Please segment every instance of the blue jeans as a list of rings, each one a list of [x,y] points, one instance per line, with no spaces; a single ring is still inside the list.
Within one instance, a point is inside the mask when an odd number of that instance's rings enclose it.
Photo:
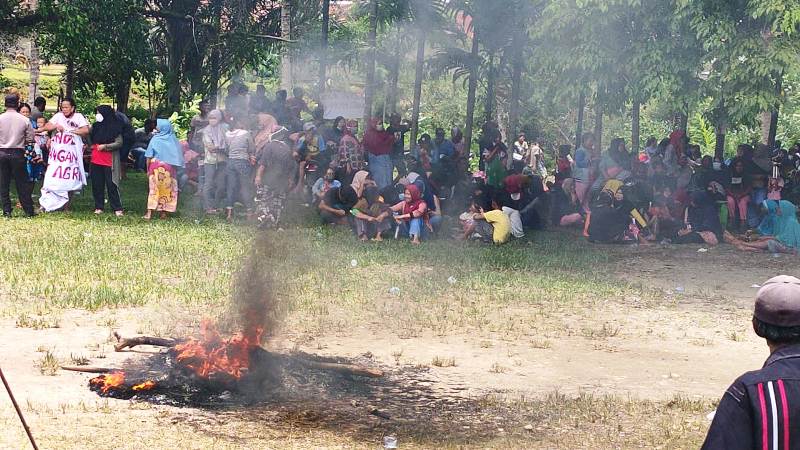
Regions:
[[[427,239],[430,233],[424,222],[424,219],[420,218],[414,218],[407,222],[404,222],[399,225],[400,229],[400,235],[404,236],[408,236],[411,238],[417,236],[421,239]],[[435,232],[441,225],[442,216],[434,215],[430,217],[429,221]]]
[[[146,149],[142,149],[141,147],[131,148],[130,153],[134,158],[134,169],[141,171],[146,171],[147,167],[147,164],[145,155]],[[122,160],[123,162],[126,160]]]
[[[380,190],[392,184],[392,175],[393,167],[390,155],[378,155],[368,154],[369,171],[379,190]]]
[[[763,188],[755,188],[751,194],[751,200],[748,206],[748,226],[752,228],[758,227],[761,220],[761,205],[767,198],[767,190]]]

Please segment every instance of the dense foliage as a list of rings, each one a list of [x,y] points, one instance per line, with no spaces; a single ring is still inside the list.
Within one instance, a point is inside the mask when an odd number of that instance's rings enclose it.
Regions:
[[[360,0],[350,9],[334,1],[329,27],[324,28],[320,0],[39,0],[37,9],[25,8],[19,0],[0,3],[0,21],[4,38],[36,29],[46,61],[67,64],[67,80],[83,93],[101,92],[122,102],[146,85],[156,108],[170,113],[190,107],[200,96],[216,97],[231,78],[260,79],[269,86],[278,86],[280,52],[288,48],[295,62],[289,81],[315,90],[318,86],[363,90],[365,77],[372,112],[420,110],[420,133],[434,126],[469,125],[495,119],[508,134],[523,129],[551,145],[574,140],[578,118],[583,118],[582,129],[608,136],[624,133],[642,141],[650,134],[662,135],[675,126],[687,126],[693,140],[709,152],[728,133],[728,149],[739,140],[757,141],[769,138],[760,120],[772,117],[773,136],[786,141],[800,140],[800,128],[794,119],[800,115],[795,97],[798,75],[800,4],[795,0]],[[315,79],[318,59],[330,66],[327,79]],[[282,23],[281,8],[290,10]]]

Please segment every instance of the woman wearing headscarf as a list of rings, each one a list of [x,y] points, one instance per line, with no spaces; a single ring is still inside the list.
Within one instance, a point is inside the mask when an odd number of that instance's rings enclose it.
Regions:
[[[119,184],[121,173],[121,164],[119,152],[123,144],[123,138],[122,134],[124,124],[118,119],[114,110],[109,105],[101,105],[96,108],[96,121],[90,131],[91,146],[90,169],[95,210],[94,214],[103,214],[105,202],[105,193],[107,189],[110,206],[117,216],[123,216],[123,209],[120,197]]]
[[[178,188],[177,169],[184,167],[183,153],[172,124],[168,119],[157,119],[156,133],[150,141],[145,156],[148,160],[148,169],[149,191],[147,206],[147,212],[143,218],[150,221],[153,211],[160,211],[160,218],[166,218],[168,213],[173,213],[177,210],[178,194]]]
[[[774,253],[785,253],[796,254],[800,246],[800,223],[797,218],[797,208],[791,202],[784,200],[779,201],[767,200],[762,204],[772,225],[772,235],[762,236],[754,242],[746,242],[734,237],[730,232],[725,232],[725,239],[743,251],[755,252],[768,251]]]
[[[408,184],[405,189],[404,194],[404,200],[391,207],[391,210],[396,214],[394,218],[404,235],[406,232],[411,239],[412,244],[420,244],[424,225],[432,232],[432,228],[428,221],[428,206],[422,198],[422,194],[417,186],[413,184]]]
[[[277,141],[285,142],[289,133],[287,129],[279,124],[276,118],[270,114],[260,113],[258,116],[258,132],[254,138],[254,143],[257,155],[259,155],[270,142]]]
[[[220,203],[224,197],[225,191],[225,171],[227,160],[228,146],[225,134],[228,128],[223,121],[224,117],[221,111],[216,109],[207,114],[208,125],[199,131],[202,141],[204,153],[204,180],[202,190],[205,210],[207,214],[216,214]]]
[[[369,169],[379,189],[383,189],[392,184],[392,177],[393,165],[391,159],[391,154],[395,138],[394,134],[385,131],[378,118],[371,118],[368,123],[368,127],[363,139],[363,145],[365,150],[368,155]]]
[[[351,185],[355,191],[359,199],[363,197],[364,191],[366,187],[371,185],[375,185],[375,182],[370,179],[370,173],[362,170],[356,173],[353,178]]]

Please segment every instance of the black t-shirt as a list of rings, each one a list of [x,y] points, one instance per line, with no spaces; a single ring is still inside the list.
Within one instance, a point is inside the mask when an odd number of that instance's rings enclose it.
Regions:
[[[393,146],[392,153],[395,155],[403,155],[405,147],[405,135],[411,128],[407,125],[400,125],[398,126],[389,126],[387,131],[395,135],[395,140]]]
[[[355,191],[349,186],[345,186],[341,187],[335,187],[328,190],[323,199],[326,205],[335,209],[340,209],[349,212],[354,207],[358,200]]]
[[[272,141],[265,145],[261,151],[258,163],[266,168],[263,175],[263,181],[264,185],[278,192],[284,192],[288,189],[290,181],[293,179],[297,171],[297,165],[292,154],[292,152],[288,145],[281,141]]]
[[[625,207],[619,208],[612,206],[601,206],[592,208],[589,229],[588,228],[590,242],[610,243],[619,241],[627,229],[629,221],[629,217],[628,213],[623,211]]]

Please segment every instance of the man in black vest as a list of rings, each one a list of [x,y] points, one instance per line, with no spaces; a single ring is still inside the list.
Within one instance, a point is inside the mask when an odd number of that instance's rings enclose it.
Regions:
[[[702,449],[736,450],[742,449],[787,450],[800,447],[800,363],[800,279],[783,275],[771,279],[764,284],[757,294],[753,319],[755,333],[766,340],[771,353],[762,369],[746,373],[734,382],[725,393],[718,407]]]

